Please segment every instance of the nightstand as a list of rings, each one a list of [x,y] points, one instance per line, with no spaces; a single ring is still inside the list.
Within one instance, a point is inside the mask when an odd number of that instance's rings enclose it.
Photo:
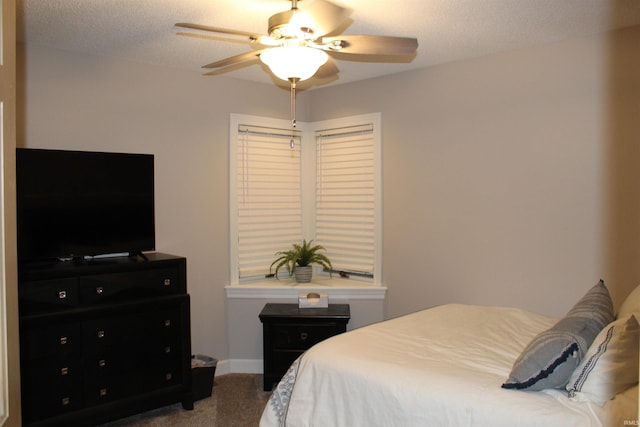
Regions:
[[[299,308],[297,304],[289,304],[267,303],[259,315],[260,320],[263,324],[264,387],[265,391],[272,390],[274,383],[278,382],[286,372],[292,362],[308,349],[323,340],[341,333],[346,332],[346,326],[350,319],[350,304],[329,304],[329,308]]]

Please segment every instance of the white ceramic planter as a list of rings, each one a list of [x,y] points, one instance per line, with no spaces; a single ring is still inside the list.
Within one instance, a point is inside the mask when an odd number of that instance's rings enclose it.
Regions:
[[[312,266],[297,266],[295,269],[294,274],[295,278],[298,283],[307,283],[311,282],[312,276]]]

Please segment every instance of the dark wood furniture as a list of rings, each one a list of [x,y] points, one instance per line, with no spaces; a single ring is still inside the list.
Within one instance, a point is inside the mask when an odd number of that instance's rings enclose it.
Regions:
[[[186,258],[152,252],[143,257],[126,257],[85,261],[53,262],[24,264],[19,266],[19,295],[22,405],[23,424],[36,426],[69,425],[93,425],[180,401],[185,409],[193,409],[191,381],[190,304],[186,286]]]
[[[346,326],[350,319],[350,306],[346,304],[329,304],[329,308],[299,308],[297,304],[289,304],[267,303],[259,315],[263,328],[264,391],[272,390],[274,383],[278,382],[286,372],[292,362],[306,350],[323,340],[346,331]]]

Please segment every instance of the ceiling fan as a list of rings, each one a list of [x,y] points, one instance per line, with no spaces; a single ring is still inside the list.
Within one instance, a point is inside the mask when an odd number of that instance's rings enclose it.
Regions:
[[[190,23],[175,23],[180,27],[222,34],[240,36],[247,39],[254,50],[210,63],[202,67],[213,70],[204,75],[217,75],[236,69],[239,65],[253,60],[257,57],[266,64],[275,76],[290,83],[292,102],[292,121],[295,128],[295,94],[296,84],[313,76],[324,77],[335,75],[339,70],[331,58],[332,54],[341,59],[356,59],[365,58],[372,62],[388,62],[390,57],[403,57],[412,58],[416,53],[418,45],[417,39],[412,38],[366,35],[334,35],[347,24],[351,10],[326,0],[315,0],[301,10],[297,7],[300,0],[291,0],[291,9],[271,16],[268,21],[268,36],[243,31]]]

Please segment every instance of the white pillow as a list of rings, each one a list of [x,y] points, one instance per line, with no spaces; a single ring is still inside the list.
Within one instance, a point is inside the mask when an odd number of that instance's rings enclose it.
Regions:
[[[638,285],[627,297],[622,304],[619,309],[617,316],[619,318],[624,317],[629,314],[633,312],[640,313],[640,285]]]
[[[609,324],[598,334],[581,362],[572,374],[566,388],[569,393],[569,397],[582,401],[590,401],[602,406],[617,394],[622,392],[638,383],[639,337],[639,326],[635,315],[629,314]]]

